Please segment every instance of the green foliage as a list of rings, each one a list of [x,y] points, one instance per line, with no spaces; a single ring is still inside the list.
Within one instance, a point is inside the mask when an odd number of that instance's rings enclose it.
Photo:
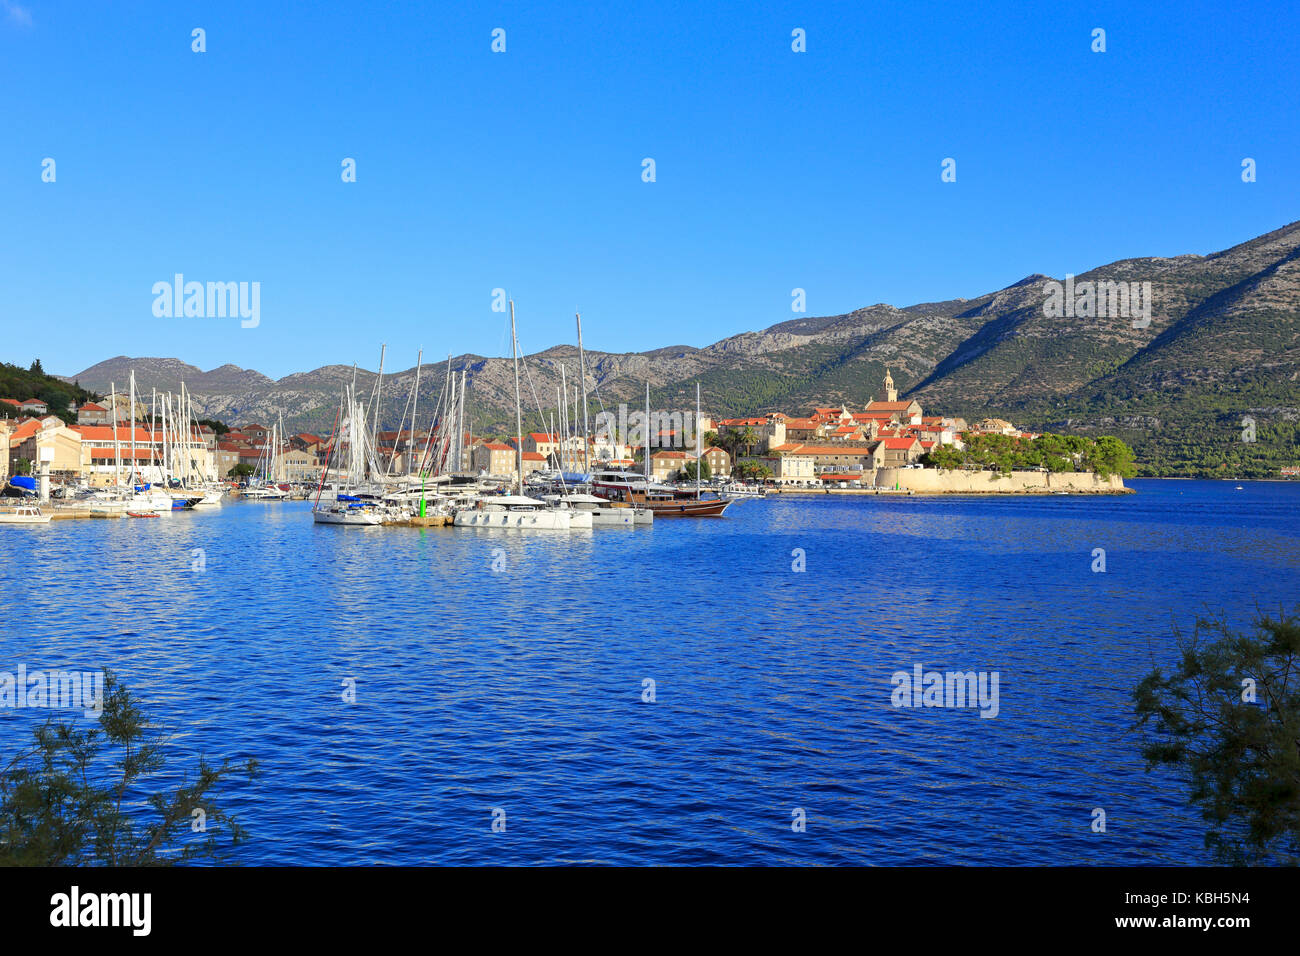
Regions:
[[[1032,428],[1083,427],[1096,420],[1134,450],[1139,475],[1153,477],[1174,476],[1212,478],[1278,478],[1283,467],[1300,465],[1300,415],[1295,387],[1290,381],[1271,382],[1262,373],[1224,384],[1189,386],[1180,390],[1122,389],[1112,394],[1094,395],[1082,404],[1077,398],[1005,412]],[[1253,421],[1254,441],[1248,441],[1246,419]]]
[[[688,461],[681,470],[682,476],[687,479],[694,480],[696,476],[696,461]],[[711,471],[711,467],[707,459],[703,458],[700,461],[700,476],[701,480],[709,480],[712,476]]]
[[[213,419],[208,419],[198,419],[197,424],[201,426],[205,425],[211,428],[214,434],[219,436],[227,433],[232,429],[223,422]]]
[[[1179,639],[1181,659],[1168,676],[1159,667],[1143,679],[1133,692],[1138,729],[1144,733],[1142,752],[1149,768],[1169,766],[1189,783],[1191,800],[1207,823],[1206,845],[1222,863],[1300,863],[1300,685],[1300,616],[1258,617],[1254,634],[1233,633],[1221,619],[1199,619],[1191,639]]]
[[[255,473],[255,466],[244,463],[240,463],[229,469],[227,476],[231,478],[240,478],[247,477]]]
[[[237,768],[252,777],[258,772],[255,760],[237,767],[228,760],[215,767],[200,756],[197,769],[166,790],[139,797],[152,778],[163,772],[166,738],[160,735],[133,697],[111,672],[105,671],[103,706],[98,728],[85,731],[50,719],[33,731],[34,742],[0,768],[0,866],[151,866],[205,859],[220,863],[225,855],[216,835],[224,829],[232,848],[247,836],[241,826],[220,807],[212,793]],[[193,833],[194,811],[202,811],[206,832]]]
[[[965,451],[941,444],[920,458],[924,466],[949,469],[966,468],[995,471],[1005,475],[1014,470],[1046,469],[1051,472],[1082,470],[1092,471],[1104,478],[1114,474],[1128,479],[1136,474],[1132,450],[1123,442],[1111,435],[1094,439],[1076,435],[1044,434],[1032,439],[995,434],[972,434],[965,437]]]
[[[25,370],[18,366],[7,363],[0,363],[0,398],[12,398],[20,402],[36,397],[49,406],[49,414],[57,416],[69,423],[75,422],[75,413],[67,410],[69,405],[101,400],[102,396],[83,389],[77,384],[70,384],[46,374],[38,358]],[[22,413],[8,405],[0,407],[0,417],[14,417]]]
[[[768,466],[752,461],[742,461],[737,464],[733,470],[734,475],[743,479],[764,479],[772,477],[772,470]]]

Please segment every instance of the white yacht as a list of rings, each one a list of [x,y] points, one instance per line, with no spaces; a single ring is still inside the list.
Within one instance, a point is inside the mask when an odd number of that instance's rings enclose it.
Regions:
[[[573,528],[574,510],[565,508],[550,509],[544,501],[520,495],[501,495],[481,497],[475,507],[458,510],[453,520],[454,527],[506,528],[525,530],[569,530]]]
[[[347,495],[339,495],[336,502],[319,504],[313,508],[312,513],[314,523],[361,526],[375,526],[384,524],[385,511],[372,502],[365,502],[354,499],[349,501]]]
[[[580,493],[563,496],[553,495],[546,497],[547,502],[566,503],[574,511],[575,517],[589,515],[592,527],[632,527],[640,523],[653,523],[653,513],[647,510],[624,506],[593,495]]]

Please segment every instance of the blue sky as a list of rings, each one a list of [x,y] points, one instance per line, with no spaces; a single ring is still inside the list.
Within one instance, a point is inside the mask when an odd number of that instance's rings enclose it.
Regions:
[[[1037,271],[1060,276],[1128,256],[1213,252],[1300,218],[1299,12],[1293,4],[1094,4],[632,3],[89,3],[0,0],[0,315],[4,360],[70,374],[112,355],[175,356],[206,369],[228,362],[278,376],[336,362],[372,367],[385,341],[391,369],[464,352],[508,354],[507,318],[491,309],[494,287],[514,297],[526,350],[573,341],[573,311],[582,310],[587,347],[618,352],[711,341],[792,318],[791,289],[806,289],[808,315],[836,314],[881,301],[901,305],[989,292]],[[227,318],[154,318],[152,286],[180,272],[189,280],[261,282],[261,318],[255,330]],[[1258,182],[1241,182],[1242,158],[1257,160]],[[957,182],[940,182],[943,158],[957,159]],[[357,183],[340,181],[344,157],[357,160]],[[792,29],[806,30],[807,53],[791,51]],[[491,52],[492,29],[506,30],[506,53]],[[191,52],[193,28],[206,30],[206,53]],[[1106,53],[1090,51],[1095,27],[1106,29]],[[43,158],[56,160],[56,182],[41,182]],[[642,158],[656,160],[656,182],[642,182]]]

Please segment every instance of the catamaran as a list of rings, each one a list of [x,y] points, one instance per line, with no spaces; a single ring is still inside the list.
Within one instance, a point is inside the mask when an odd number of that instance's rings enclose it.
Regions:
[[[649,511],[619,504],[598,496],[582,493],[574,493],[566,496],[556,495],[545,496],[545,500],[555,506],[567,505],[574,512],[575,520],[581,520],[580,516],[590,516],[591,527],[633,527],[638,523],[651,523],[654,517]],[[638,514],[646,516],[644,521],[638,521]]]

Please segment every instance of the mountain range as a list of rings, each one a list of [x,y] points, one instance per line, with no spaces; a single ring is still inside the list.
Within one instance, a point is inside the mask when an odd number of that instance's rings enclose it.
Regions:
[[[1114,316],[1050,314],[1048,284],[1066,280],[1037,274],[980,297],[897,307],[880,303],[842,315],[794,318],[759,331],[734,335],[702,348],[680,345],[638,353],[585,352],[591,409],[642,406],[647,381],[655,409],[692,409],[699,381],[705,412],[718,417],[846,404],[856,411],[876,393],[888,367],[903,396],[919,400],[928,414],[1003,417],[1032,429],[1116,434],[1132,444],[1145,473],[1275,477],[1280,466],[1300,464],[1300,222],[1213,254],[1119,260],[1073,277],[1076,292],[1095,282],[1150,283],[1149,325]],[[282,419],[289,430],[328,431],[345,384],[355,378],[360,396],[371,394],[375,372],[334,364],[276,380],[229,364],[206,372],[175,359],[117,356],[65,378],[101,394],[123,386],[132,367],[142,387],[176,390],[184,380],[202,416],[234,423]],[[466,370],[468,412],[474,433],[504,435],[513,430],[513,373],[510,359],[466,354],[450,359],[451,370]],[[526,418],[534,426],[555,407],[561,367],[571,388],[577,383],[578,351],[573,345],[559,345],[525,357],[523,394]],[[381,418],[390,429],[403,419],[417,372],[411,368],[383,376]],[[423,423],[444,387],[448,363],[422,369],[419,401]],[[587,328],[584,339],[599,340],[599,329]]]

